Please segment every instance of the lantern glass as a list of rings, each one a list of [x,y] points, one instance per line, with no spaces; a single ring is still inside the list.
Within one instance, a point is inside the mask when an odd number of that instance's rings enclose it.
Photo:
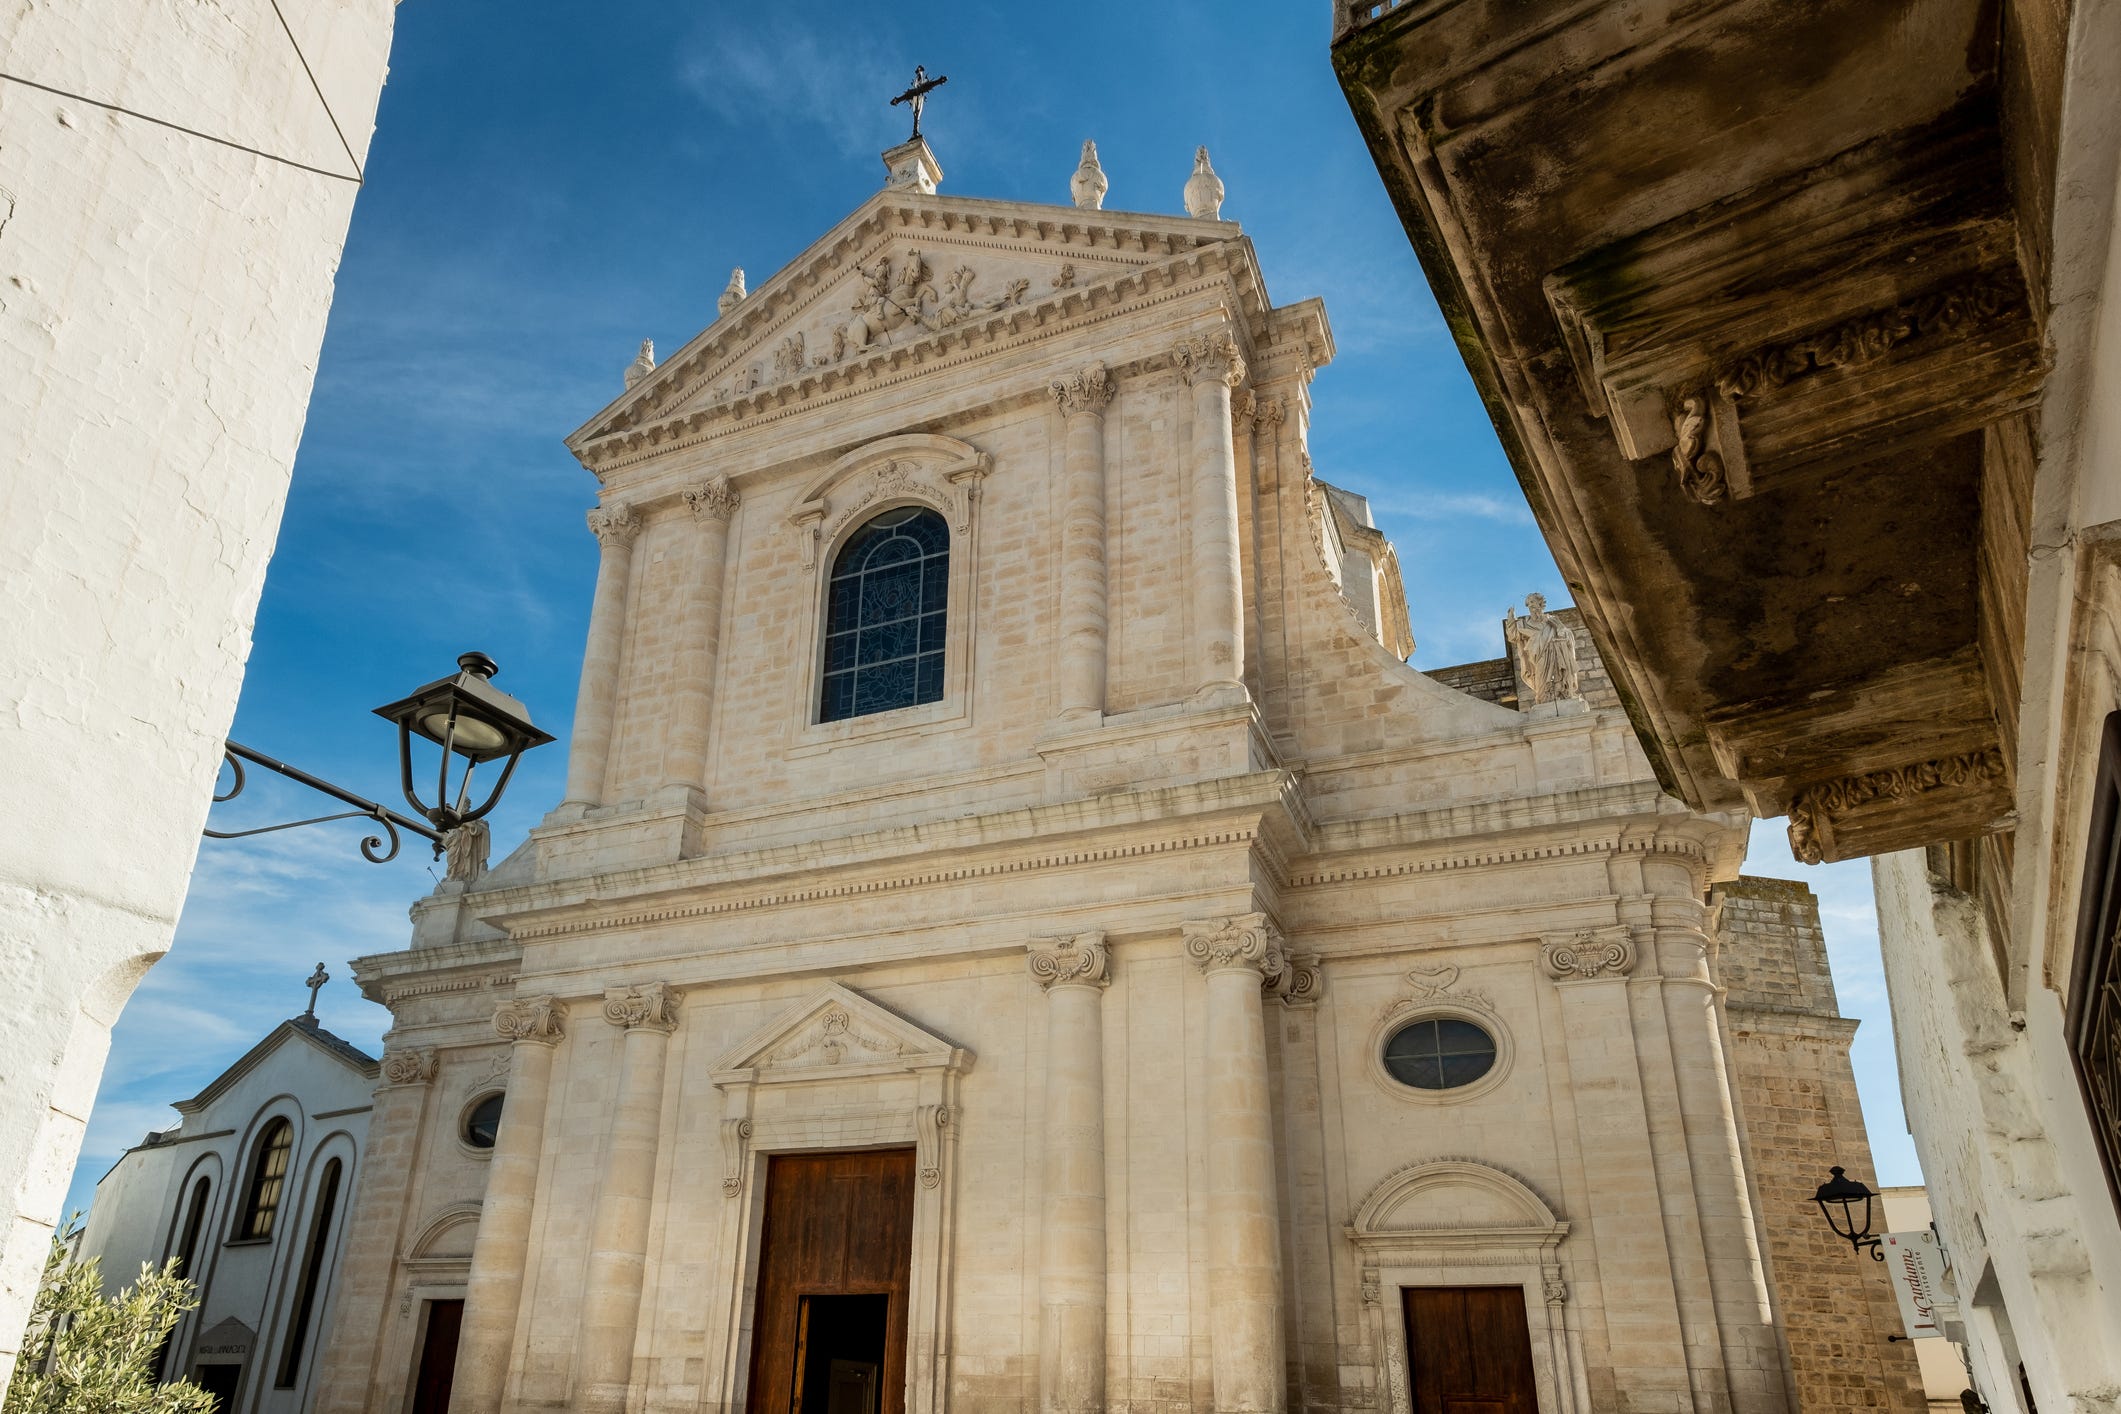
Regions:
[[[1843,1167],[1832,1167],[1830,1180],[1817,1189],[1815,1200],[1833,1231],[1844,1239],[1860,1245],[1869,1237],[1872,1224],[1872,1202],[1875,1193],[1860,1181],[1847,1178]],[[1861,1219],[1857,1218],[1856,1207],[1860,1202],[1862,1211]]]
[[[376,709],[376,714],[394,722],[400,729],[433,742],[474,763],[511,756],[554,739],[533,725],[524,704],[491,684],[497,666],[490,657],[476,652],[460,655],[458,674],[425,685],[403,700]]]

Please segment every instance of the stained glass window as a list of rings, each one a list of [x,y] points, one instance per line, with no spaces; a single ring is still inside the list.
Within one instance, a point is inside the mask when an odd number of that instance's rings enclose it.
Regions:
[[[1384,1064],[1395,1079],[1412,1087],[1433,1090],[1451,1089],[1470,1084],[1490,1072],[1498,1054],[1494,1040],[1480,1026],[1454,1017],[1421,1019],[1395,1032],[1385,1047]]]
[[[856,531],[837,554],[828,586],[823,686],[819,720],[830,722],[936,701],[943,696],[949,533],[944,519],[934,510],[904,506],[879,514]]]

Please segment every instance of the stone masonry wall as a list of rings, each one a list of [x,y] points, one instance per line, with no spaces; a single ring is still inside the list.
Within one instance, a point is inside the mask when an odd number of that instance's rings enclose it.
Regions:
[[[1799,1414],[1862,1410],[1918,1411],[1926,1407],[1911,1346],[1888,1341],[1902,1326],[1883,1268],[1831,1234],[1810,1198],[1836,1163],[1876,1188],[1876,1179],[1849,1057],[1856,1021],[1839,1016],[1816,897],[1795,881],[1745,877],[1720,888],[1718,979],[1724,984],[1733,1071],[1777,1311],[1786,1329]]]

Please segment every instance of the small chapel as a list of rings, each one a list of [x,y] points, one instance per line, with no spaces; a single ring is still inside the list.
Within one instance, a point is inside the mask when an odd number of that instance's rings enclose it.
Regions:
[[[491,869],[469,859],[415,907],[411,946],[357,960],[359,986],[392,1014],[315,1407],[323,1414],[1071,1414],[1362,1410],[1386,1414],[1749,1414],[1922,1408],[1885,1286],[1832,1240],[1806,1200],[1831,1163],[1870,1169],[1815,903],[1802,885],[1740,878],[1749,820],[1691,811],[1660,788],[1575,611],[1535,603],[1497,623],[1495,660],[1419,672],[1397,558],[1362,498],[1321,480],[1307,451],[1312,385],[1335,357],[1321,302],[1276,303],[1206,151],[1174,164],[1173,215],[1111,209],[1093,144],[1050,203],[952,196],[919,130],[885,155],[886,184],[769,280],[732,278],[713,323],[662,361],[645,345],[616,397],[565,440],[598,492],[588,520],[600,558],[563,802]]]

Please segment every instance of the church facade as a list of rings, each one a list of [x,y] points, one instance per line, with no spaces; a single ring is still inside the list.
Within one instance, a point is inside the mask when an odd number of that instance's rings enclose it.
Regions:
[[[660,365],[645,348],[620,396],[568,440],[602,489],[589,521],[602,551],[564,804],[492,871],[449,880],[416,908],[413,946],[356,963],[363,990],[393,1011],[319,1411],[1246,1411],[1790,1411],[1798,1381],[1777,1302],[1773,1229],[1817,1215],[1759,1211],[1734,1036],[1719,991],[1717,885],[1737,879],[1748,821],[1687,810],[1662,792],[1586,639],[1558,613],[1512,622],[1506,658],[1452,676],[1417,673],[1395,558],[1359,501],[1312,475],[1309,385],[1334,348],[1320,304],[1275,305],[1202,153],[1182,217],[1104,212],[1090,152],[1071,207],[940,196],[933,154],[918,140],[887,154],[891,183],[755,292],[733,279],[718,321]],[[1871,1397],[1825,1395],[1805,1407],[1918,1407],[1911,1381],[1879,1377]],[[462,1143],[463,1122],[496,1094],[506,1103],[492,1149]],[[1843,1332],[1887,1351],[1860,1289]]]

